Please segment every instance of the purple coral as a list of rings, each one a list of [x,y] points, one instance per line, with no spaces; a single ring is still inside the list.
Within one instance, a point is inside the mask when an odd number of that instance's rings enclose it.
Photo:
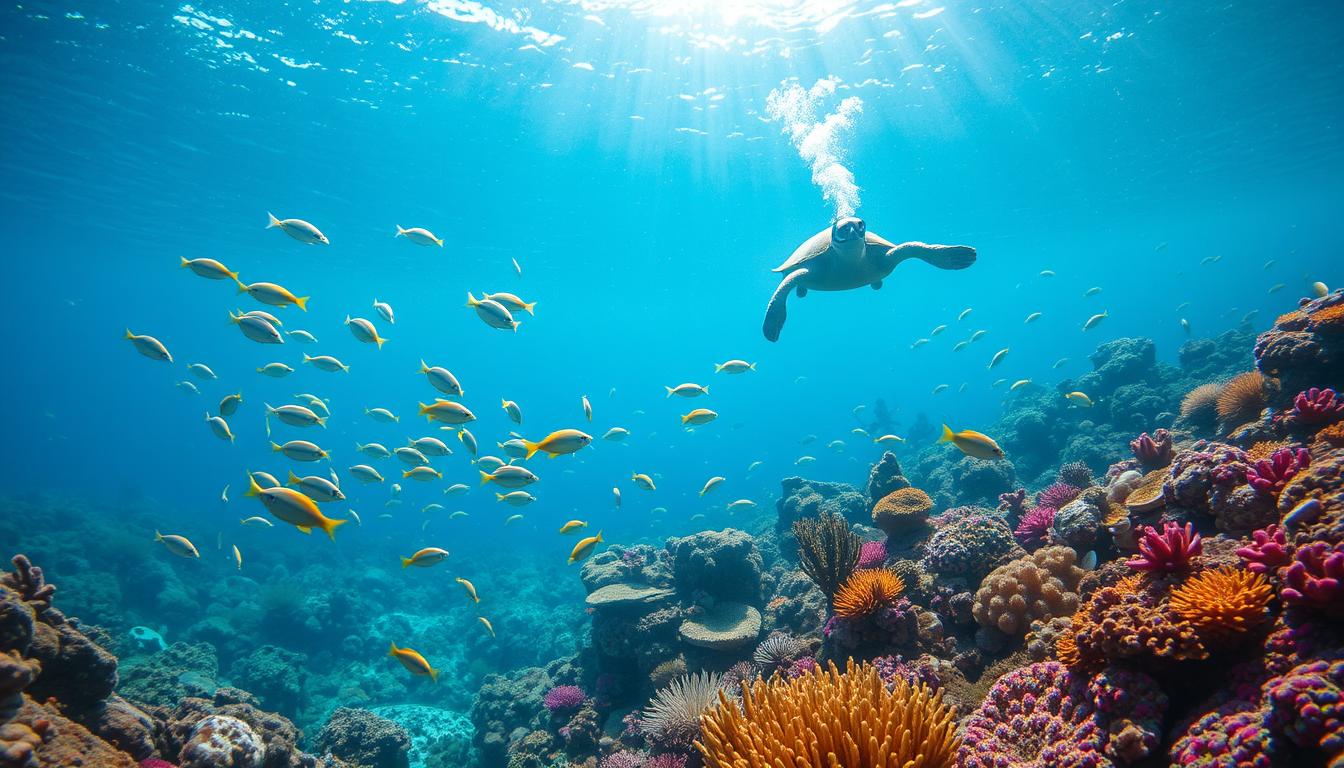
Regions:
[[[1056,509],[1049,507],[1042,507],[1038,506],[1029,511],[1022,517],[1014,531],[1015,538],[1026,550],[1033,551],[1048,542],[1056,513]]]
[[[586,695],[578,686],[570,685],[554,686],[544,694],[543,703],[547,710],[552,713],[565,712],[577,709],[586,701]]]
[[[1020,516],[1026,513],[1028,507],[1027,500],[1027,492],[1025,488],[1020,488],[1009,493],[1003,493],[998,496],[999,503],[996,511],[1010,515]]]
[[[648,757],[647,753],[625,750],[621,750],[607,755],[601,762],[601,768],[643,768]]]
[[[1156,469],[1168,466],[1171,462],[1173,457],[1173,441],[1170,432],[1165,429],[1157,429],[1150,435],[1146,431],[1130,443],[1130,449],[1139,463],[1148,469]]]
[[[1138,542],[1139,555],[1125,562],[1133,570],[1170,573],[1187,570],[1191,559],[1202,553],[1202,540],[1199,534],[1194,533],[1192,524],[1188,523],[1183,527],[1168,521],[1161,532],[1150,526],[1141,527]]]
[[[39,611],[49,607],[56,589],[55,585],[46,582],[41,567],[33,565],[25,555],[20,554],[15,556],[11,559],[16,571],[9,577],[10,585],[22,596],[24,601],[35,605]]]
[[[1344,399],[1332,388],[1322,389],[1314,387],[1295,395],[1292,414],[1293,421],[1306,425],[1319,425],[1331,423],[1344,417]]]
[[[882,566],[887,556],[885,541],[868,541],[861,545],[859,560],[856,568],[861,569],[876,568]]]
[[[1301,747],[1320,750],[1322,754],[1337,758],[1344,752],[1344,676],[1344,661],[1317,660],[1297,666],[1281,677],[1266,684],[1265,691],[1270,708],[1270,726]]]
[[[688,759],[688,755],[678,753],[666,752],[654,756],[648,759],[644,764],[644,768],[685,768]]]
[[[1286,537],[1283,530],[1277,525],[1271,525],[1264,529],[1255,531],[1251,535],[1251,543],[1236,550],[1236,554],[1247,562],[1247,569],[1255,573],[1271,575],[1281,567],[1290,563],[1292,559],[1287,547]]]
[[[1274,451],[1269,458],[1257,461],[1246,470],[1246,480],[1253,488],[1264,493],[1277,494],[1299,471],[1309,467],[1311,458],[1307,448],[1295,449],[1283,447]]]
[[[1323,608],[1328,607],[1338,607],[1344,600],[1344,543],[1332,545],[1325,542],[1316,542],[1308,546],[1297,548],[1294,560],[1282,573],[1283,586],[1280,594],[1286,602]]]
[[[1059,509],[1079,496],[1081,489],[1076,486],[1060,482],[1056,482],[1038,492],[1036,499],[1037,506]]]
[[[785,676],[790,679],[795,679],[810,673],[819,666],[815,658],[811,656],[804,656],[795,660],[789,664],[785,671]]]

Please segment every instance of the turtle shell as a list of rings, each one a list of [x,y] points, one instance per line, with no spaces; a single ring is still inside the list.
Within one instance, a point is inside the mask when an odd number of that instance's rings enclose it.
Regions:
[[[785,273],[793,271],[808,262],[821,256],[830,250],[831,242],[831,228],[828,227],[802,243],[785,262],[771,271],[779,273]],[[896,246],[884,238],[868,231],[865,235],[865,246],[870,251],[875,247],[885,251]]]

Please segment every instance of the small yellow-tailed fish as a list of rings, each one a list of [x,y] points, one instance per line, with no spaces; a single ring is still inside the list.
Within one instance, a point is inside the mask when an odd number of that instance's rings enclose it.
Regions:
[[[699,493],[701,497],[705,496],[708,492],[712,490],[726,480],[721,476],[715,476],[710,478],[704,485]]]
[[[221,401],[218,407],[219,415],[226,417],[233,415],[243,401],[241,393],[235,393],[224,397]]]
[[[530,315],[535,315],[534,311],[536,302],[527,302],[516,295],[508,292],[485,293],[482,298],[497,302],[511,310],[521,310],[526,312]]]
[[[964,320],[973,310],[973,308],[965,308],[957,317],[958,321]]]
[[[455,580],[458,584],[462,586],[467,596],[471,599],[473,603],[479,603],[480,601],[476,589],[470,580],[460,577],[455,578]]]
[[[618,510],[621,506],[621,495],[620,491],[618,487],[613,487],[612,490],[614,498],[614,505]]]
[[[630,434],[628,429],[621,427],[612,427],[603,435],[603,439],[610,441],[617,442],[621,441]]]
[[[398,660],[407,671],[416,676],[429,677],[436,683],[439,671],[431,667],[430,663],[418,652],[409,648],[398,648],[393,641],[390,645],[390,650],[388,655]]]
[[[886,434],[874,439],[874,443],[904,443],[905,439],[894,434]]]
[[[544,452],[551,458],[560,455],[574,453],[591,443],[593,438],[589,435],[579,430],[573,429],[561,429],[551,433],[541,440],[536,442],[524,440],[523,444],[526,450],[524,459],[530,459],[538,452]],[[585,397],[585,407],[587,402]]]
[[[444,241],[425,228],[420,227],[406,228],[396,225],[397,231],[395,237],[403,237],[413,244],[424,246],[431,246],[436,245],[442,249]]]
[[[436,470],[429,466],[417,466],[403,472],[403,479],[414,479],[423,482],[427,482],[436,479],[442,479],[443,475],[440,471]]]
[[[672,387],[664,386],[667,393],[666,397],[670,397],[674,395],[681,397],[691,398],[709,394],[709,387],[693,383],[683,383]]]
[[[240,551],[236,543],[232,548],[233,553],[236,564],[236,569],[241,571],[242,565],[242,556]]]
[[[680,417],[683,425],[702,425],[710,422],[717,418],[717,413],[709,409],[702,408],[698,408]]]
[[[939,335],[946,330],[948,326],[944,324],[936,327],[931,331],[930,336],[935,336]]]
[[[459,425],[475,421],[475,416],[469,409],[459,403],[446,400],[437,400],[431,404],[419,403],[419,414],[425,416],[428,421],[436,421],[451,425]]]
[[[478,617],[478,621],[486,628],[492,638],[496,637],[495,631],[490,621],[484,617]],[[519,273],[521,276],[521,271]]]
[[[586,395],[581,396],[581,403],[585,417],[588,422],[592,422],[592,407],[590,402]]]
[[[1088,395],[1080,391],[1073,391],[1063,396],[1070,401],[1082,407],[1089,408],[1093,406],[1093,402]]]
[[[306,305],[309,300],[307,296],[299,297],[284,287],[274,283],[264,282],[259,282],[248,285],[240,282],[238,292],[248,294],[261,303],[273,306],[282,306],[294,305],[306,312]]]
[[[381,337],[373,323],[365,318],[347,315],[345,319],[345,325],[349,327],[353,336],[362,343],[375,343],[380,350],[387,339]]]
[[[733,359],[724,362],[715,364],[715,373],[738,374],[756,370],[756,363],[738,359]]]
[[[389,303],[380,301],[376,297],[372,305],[379,314],[391,324],[395,324],[395,315],[393,309]]]
[[[574,533],[588,527],[588,523],[586,521],[572,520],[567,522],[559,529],[558,533],[563,534],[567,534]]]
[[[123,339],[130,340],[137,352],[151,359],[170,363],[174,360],[163,343],[150,335],[137,335],[126,329]]]
[[[1004,453],[994,440],[983,434],[972,430],[963,430],[959,432],[955,432],[944,423],[942,434],[937,442],[941,443],[946,442],[951,443],[965,454],[979,459],[992,460],[1004,458]]]
[[[642,473],[633,473],[632,480],[640,489],[651,491],[656,490],[656,486],[653,480],[649,475]],[[618,489],[613,489],[617,491],[618,506],[619,504],[619,493]]]
[[[573,564],[587,558],[593,552],[597,545],[604,542],[601,529],[595,536],[584,538],[577,542],[568,559],[568,564]]]
[[[1033,322],[1041,317],[1043,313],[1039,312],[1033,312],[1028,315],[1024,321],[1024,324],[1029,324]]]
[[[474,457],[478,454],[478,444],[474,435],[464,427],[457,431],[457,436],[459,440]]]
[[[402,569],[412,566],[424,568],[439,564],[449,557],[449,551],[436,547],[427,547],[419,550],[410,557],[400,558]]]
[[[522,420],[522,416],[520,408],[517,403],[511,400],[501,399],[501,406],[511,420],[516,424],[521,424]]]
[[[502,487],[513,489],[524,487],[539,480],[537,476],[524,467],[515,465],[504,465],[499,467],[492,473],[480,472],[482,485],[493,482]]]
[[[1082,330],[1086,331],[1098,325],[1100,322],[1108,317],[1108,311],[1103,311],[1102,313],[1096,314],[1090,317],[1085,323]]]
[[[329,240],[312,224],[302,219],[290,218],[281,220],[268,212],[268,221],[267,228],[277,228],[294,239],[307,244],[318,244],[329,245]]]
[[[1022,379],[1014,382],[1010,385],[1009,390],[1010,392],[1019,389],[1032,383],[1032,379]]]
[[[239,524],[254,527],[273,527],[273,523],[263,517],[257,516],[241,519]]]
[[[983,337],[988,331],[983,329],[974,331],[969,340],[972,343]]]
[[[1086,290],[1083,297],[1090,297],[1096,295],[1100,293],[1102,289],[1095,286]]]
[[[450,520],[468,516],[467,512],[461,510],[457,510],[450,514],[448,519]]]
[[[162,542],[167,550],[174,555],[186,558],[199,558],[200,554],[195,545],[185,537],[173,534],[165,535],[156,530],[155,535],[155,542]]]
[[[992,370],[995,367],[1004,359],[1009,352],[1009,348],[1004,348],[995,353],[988,365],[988,369]]]
[[[930,394],[936,395],[948,389],[950,385],[943,383],[935,386]]]
[[[187,259],[181,256],[181,267],[190,269],[193,273],[201,277],[214,280],[232,279],[237,283],[241,284],[238,280],[238,272],[230,270],[219,261],[208,258]]]
[[[346,519],[332,519],[325,516],[311,498],[295,490],[282,486],[262,489],[249,473],[249,488],[246,495],[259,498],[268,512],[282,521],[292,525],[305,534],[310,534],[313,528],[322,529],[334,542],[334,533],[336,528],[348,522]]]

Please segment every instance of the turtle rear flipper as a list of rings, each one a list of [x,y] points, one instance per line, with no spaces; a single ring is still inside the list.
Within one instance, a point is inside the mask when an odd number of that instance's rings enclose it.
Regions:
[[[909,258],[914,258],[922,260],[937,268],[949,270],[958,270],[966,268],[975,263],[977,256],[976,248],[960,245],[935,245],[916,242],[910,242],[896,246],[892,249],[897,257],[897,263]]]
[[[782,280],[768,303],[762,329],[766,339],[772,342],[777,341],[787,316],[786,304],[789,293],[801,280],[809,274],[809,269],[799,269],[791,272]]]

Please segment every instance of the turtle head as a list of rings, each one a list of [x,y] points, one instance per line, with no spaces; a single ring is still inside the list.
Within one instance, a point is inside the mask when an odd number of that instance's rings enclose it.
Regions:
[[[855,241],[863,242],[866,234],[866,225],[862,219],[851,216],[837,218],[831,229],[831,235],[832,243],[841,243]]]

